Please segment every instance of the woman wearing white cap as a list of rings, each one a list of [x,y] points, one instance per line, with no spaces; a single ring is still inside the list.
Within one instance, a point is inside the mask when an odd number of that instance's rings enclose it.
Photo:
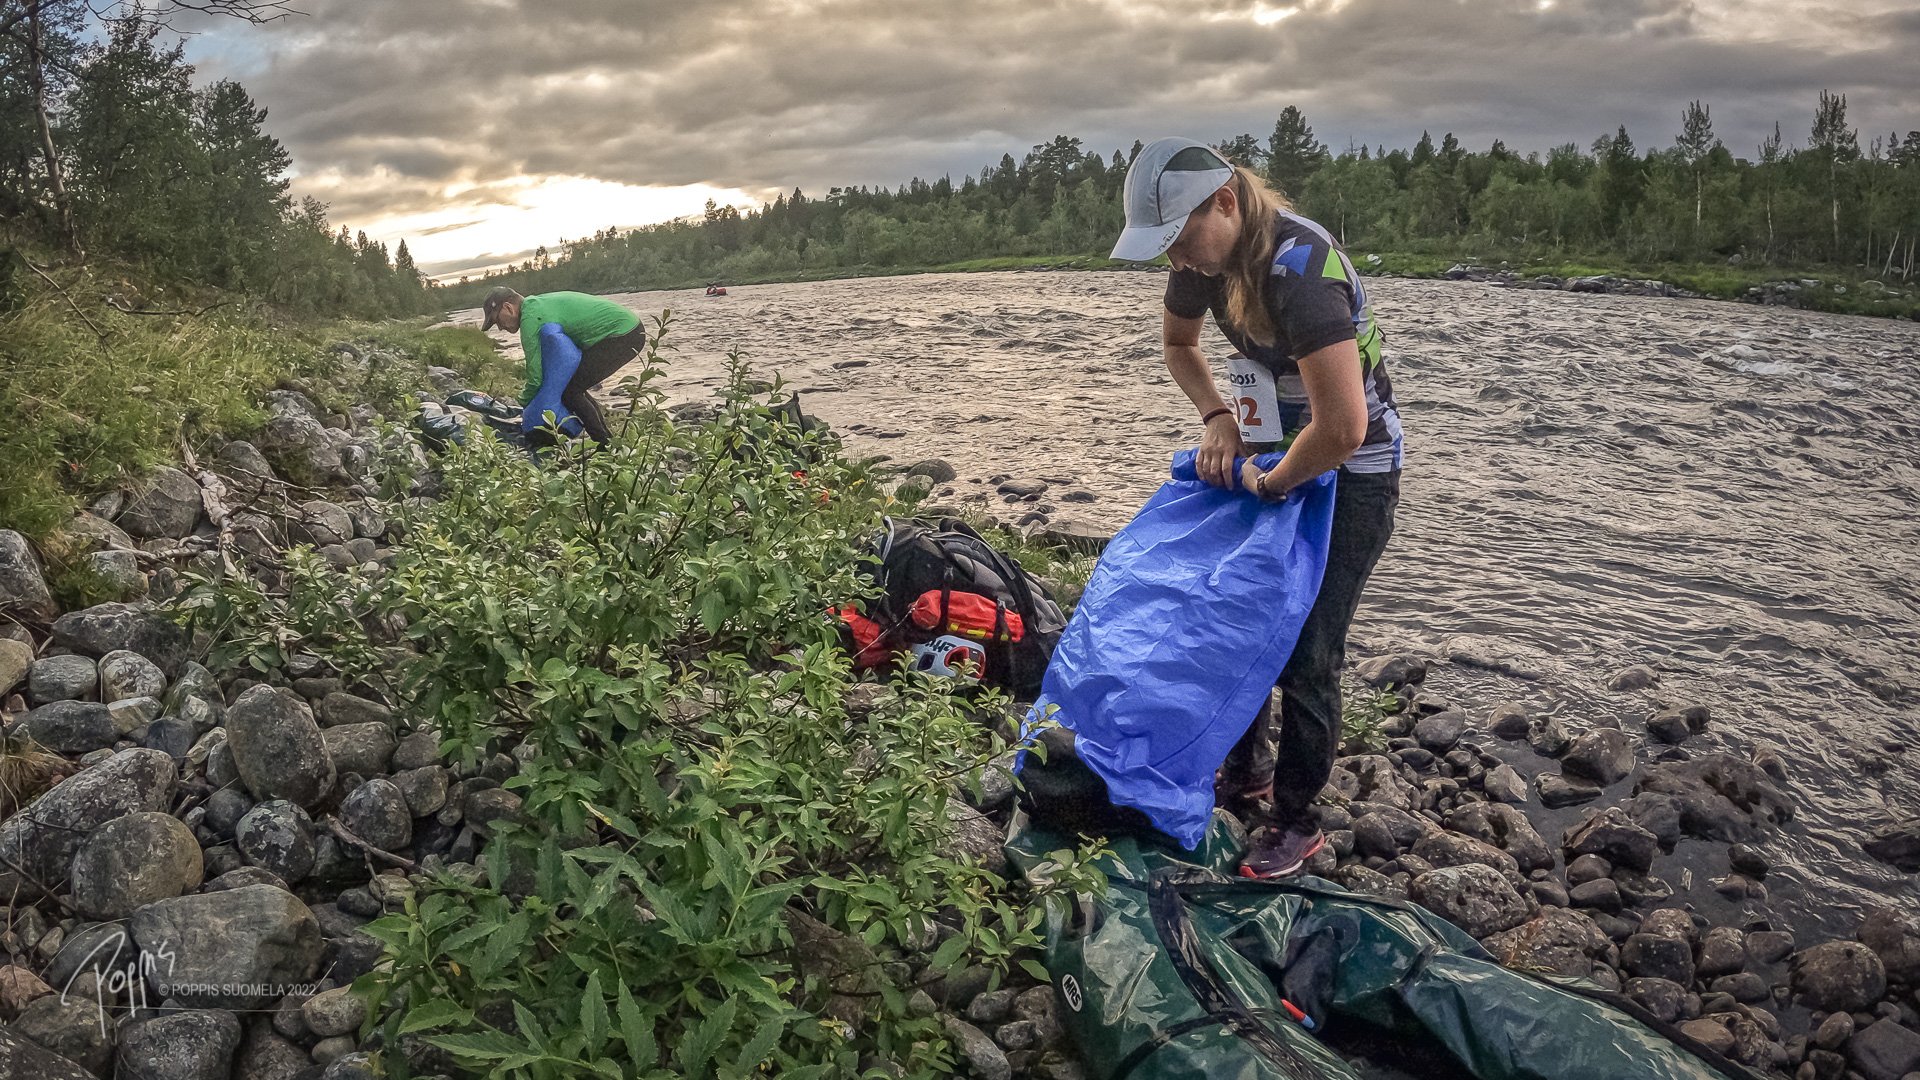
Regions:
[[[1358,598],[1392,531],[1402,457],[1401,429],[1366,291],[1346,255],[1323,227],[1292,212],[1289,203],[1251,171],[1232,166],[1204,143],[1168,137],[1143,148],[1129,168],[1124,190],[1126,227],[1113,251],[1113,258],[1144,262],[1165,253],[1173,266],[1164,298],[1163,349],[1168,370],[1196,408],[1204,429],[1198,470],[1208,482],[1274,500],[1331,468],[1339,470],[1329,558],[1320,591],[1278,684],[1282,694],[1278,758],[1268,752],[1271,705],[1264,709],[1227,762],[1222,794],[1229,809],[1261,826],[1241,869],[1249,877],[1294,874],[1325,842],[1310,815],[1310,803],[1329,777],[1341,730],[1340,674],[1348,629]],[[1208,311],[1238,353],[1230,363],[1236,401],[1220,395],[1199,344]],[[1263,472],[1248,461],[1235,476],[1234,460],[1277,448],[1286,451],[1278,466]]]

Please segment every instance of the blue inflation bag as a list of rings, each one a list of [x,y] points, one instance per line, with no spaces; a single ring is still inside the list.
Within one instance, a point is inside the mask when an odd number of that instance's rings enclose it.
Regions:
[[[581,422],[565,405],[561,399],[565,389],[580,365],[582,356],[580,348],[564,331],[558,323],[549,322],[541,326],[538,336],[541,356],[541,381],[538,389],[524,409],[521,424],[523,432],[532,432],[546,425],[545,416],[548,412],[554,413],[556,426],[567,435],[576,436],[583,430]]]
[[[1158,829],[1192,850],[1204,839],[1214,806],[1214,774],[1271,693],[1313,604],[1325,569],[1336,493],[1333,471],[1300,486],[1283,502],[1268,503],[1242,491],[1220,489],[1198,479],[1195,450],[1184,450],[1173,459],[1172,476],[1107,546],[1047,668],[1031,719],[1049,716],[1074,735],[1074,749],[1081,761],[1104,781],[1113,804],[1138,810]],[[1277,453],[1254,459],[1264,469],[1278,462]]]

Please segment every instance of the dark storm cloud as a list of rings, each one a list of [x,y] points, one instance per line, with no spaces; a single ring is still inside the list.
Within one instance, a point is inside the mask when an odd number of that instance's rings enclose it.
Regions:
[[[1669,145],[1688,100],[1704,99],[1734,152],[1745,154],[1777,118],[1802,143],[1821,87],[1847,93],[1862,130],[1920,127],[1920,14],[1893,0],[1727,2],[1652,0],[1295,0],[1291,3],[984,0],[903,4],[895,0],[741,0],[725,5],[597,0],[311,0],[309,17],[248,31],[265,60],[239,77],[272,112],[270,126],[292,149],[306,188],[334,201],[336,217],[434,208],[449,187],[473,187],[462,200],[478,208],[511,197],[501,183],[523,176],[576,175],[628,183],[810,190],[970,170],[1064,132],[1103,152],[1172,131],[1216,138],[1246,129],[1264,137],[1283,104],[1299,103],[1325,141],[1409,145],[1422,129],[1457,132],[1470,147],[1498,137],[1523,150],[1590,140],[1624,122],[1642,147]]]

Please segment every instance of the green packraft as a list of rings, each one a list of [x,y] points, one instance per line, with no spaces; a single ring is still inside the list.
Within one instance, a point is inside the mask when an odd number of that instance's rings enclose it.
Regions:
[[[1754,1080],[1757,1076],[1650,1016],[1626,998],[1579,980],[1532,975],[1503,968],[1471,936],[1415,905],[1354,894],[1314,877],[1269,882],[1230,877],[1241,853],[1218,815],[1204,845],[1192,855],[1122,836],[1113,839],[1106,894],[1071,907],[1060,899],[1047,910],[1047,967],[1054,980],[1059,1016],[1079,1047],[1089,1076],[1105,1080],[1356,1080],[1356,1073],[1319,1035],[1370,1053],[1378,1046],[1416,1063],[1417,1075],[1503,1080]],[[1021,872],[1031,872],[1068,840],[1036,829],[1019,828],[1006,849]],[[1283,998],[1315,1022],[1319,1034],[1310,1033],[1283,1008]]]

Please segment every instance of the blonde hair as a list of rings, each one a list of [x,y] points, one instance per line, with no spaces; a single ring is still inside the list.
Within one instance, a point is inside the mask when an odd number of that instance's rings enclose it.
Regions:
[[[1223,273],[1227,317],[1242,334],[1259,345],[1272,346],[1278,333],[1266,303],[1266,289],[1274,247],[1274,220],[1277,213],[1293,209],[1290,201],[1253,171],[1237,165],[1230,182],[1242,215],[1239,233]]]

